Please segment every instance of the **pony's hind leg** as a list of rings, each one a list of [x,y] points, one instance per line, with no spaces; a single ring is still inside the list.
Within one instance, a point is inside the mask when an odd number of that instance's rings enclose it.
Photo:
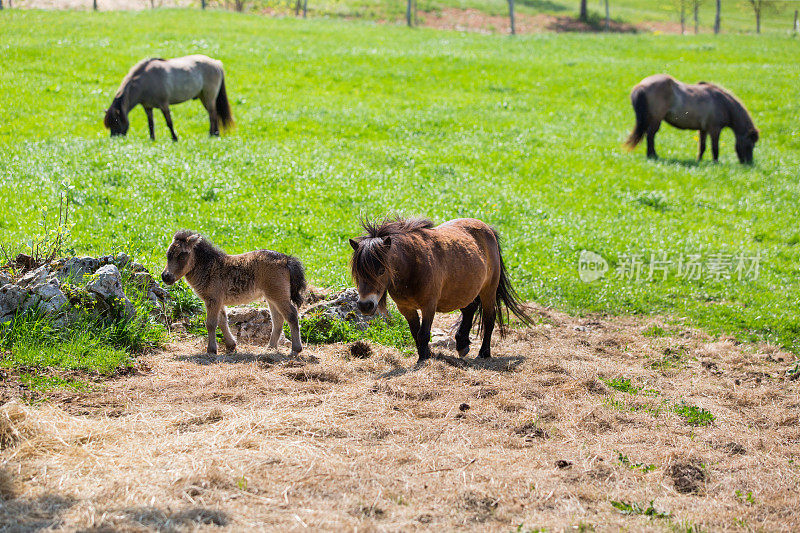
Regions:
[[[706,149],[706,142],[707,132],[703,130],[699,130],[699,144],[697,161],[699,162],[702,160],[704,153]]]
[[[647,134],[647,157],[651,159],[657,159],[657,156],[655,148],[655,136],[660,127],[660,121],[653,121],[648,129]]]
[[[302,344],[299,323],[299,314],[295,305],[288,299],[282,302],[270,302],[271,315],[273,314],[273,323],[276,323],[276,318],[274,315],[281,315],[281,327],[284,319],[289,323],[292,347],[292,355],[298,355],[302,350]],[[277,335],[274,340],[277,344]],[[270,343],[271,345],[273,340],[271,336]],[[272,312],[277,310],[277,314]],[[275,330],[273,325],[273,334]]]
[[[491,358],[491,352],[490,344],[496,318],[495,302],[496,296],[496,289],[493,293],[489,294],[485,292],[480,296],[480,300],[482,307],[482,321],[483,335],[481,347],[478,354],[478,358]]]
[[[149,132],[151,140],[155,140],[154,128],[154,124],[153,109],[149,107],[145,107],[144,109],[147,117],[148,123]]]
[[[177,141],[178,139],[174,129],[170,111],[168,105],[164,105],[160,108],[164,116],[167,125],[170,131],[173,141]]]
[[[204,93],[201,96],[201,100],[209,115],[210,128],[209,133],[210,136],[220,136],[218,121],[218,113],[216,107],[215,97],[211,97]]]
[[[236,339],[232,334],[229,328],[228,318],[227,313],[227,309],[223,306],[219,313],[219,325],[222,332],[226,347],[229,352],[235,352],[237,347],[237,343]]]
[[[271,302],[269,304],[271,322],[272,320],[272,329],[268,346],[271,349],[276,349],[281,336],[283,332],[284,317],[278,310],[276,305]]]
[[[480,298],[476,297],[474,301],[461,310],[462,315],[460,324],[457,332],[455,336],[457,353],[460,357],[464,357],[469,351],[470,342],[469,335],[472,325],[474,315],[480,304]]]

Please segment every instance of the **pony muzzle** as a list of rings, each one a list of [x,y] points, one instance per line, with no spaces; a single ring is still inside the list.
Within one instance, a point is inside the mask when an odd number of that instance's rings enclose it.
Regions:
[[[379,299],[377,295],[371,295],[366,298],[359,298],[357,305],[360,312],[365,315],[370,316],[375,314],[378,308]]]
[[[176,280],[175,279],[174,275],[169,272],[165,270],[166,271],[162,272],[161,278],[164,283],[168,285],[170,285],[174,284]]]

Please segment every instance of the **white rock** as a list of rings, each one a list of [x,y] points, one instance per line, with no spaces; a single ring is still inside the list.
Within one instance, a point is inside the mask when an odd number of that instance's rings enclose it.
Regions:
[[[133,305],[124,293],[121,276],[118,268],[113,264],[109,264],[99,268],[92,277],[91,281],[86,284],[86,288],[89,292],[98,296],[99,300],[107,304],[112,308],[118,309],[121,308],[127,317],[132,317],[135,312]]]

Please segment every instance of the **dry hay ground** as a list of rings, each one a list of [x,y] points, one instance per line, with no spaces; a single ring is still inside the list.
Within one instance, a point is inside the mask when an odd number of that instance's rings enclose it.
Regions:
[[[0,529],[131,530],[263,529],[284,530],[438,530],[507,531],[540,527],[650,530],[714,529],[797,530],[800,526],[798,486],[800,471],[799,383],[783,377],[791,356],[768,346],[739,345],[685,328],[667,325],[670,336],[653,338],[642,335],[651,322],[634,319],[578,319],[540,309],[541,324],[497,342],[491,362],[435,360],[419,368],[395,350],[373,345],[370,358],[350,358],[347,345],[311,347],[295,360],[253,346],[213,364],[199,353],[202,339],[183,340],[146,359],[150,371],[110,381],[104,389],[89,394],[63,395],[35,407],[12,401],[0,407]],[[711,426],[691,426],[669,407],[681,400],[709,411],[716,417]],[[642,389],[634,394],[614,390],[603,381],[625,376]],[[438,325],[445,327],[456,317],[444,316]],[[631,505],[626,515],[611,504]]]

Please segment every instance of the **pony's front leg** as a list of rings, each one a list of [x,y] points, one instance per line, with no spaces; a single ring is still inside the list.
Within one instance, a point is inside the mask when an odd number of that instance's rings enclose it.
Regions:
[[[413,308],[406,308],[398,306],[398,309],[407,321],[411,334],[419,352],[419,345],[420,319],[417,310]],[[422,359],[421,355],[419,359]]]
[[[207,313],[206,323],[208,335],[207,353],[213,355],[217,355],[217,347],[216,332],[222,305],[218,301],[210,300],[212,301],[205,301]]]
[[[219,325],[222,332],[226,347],[229,352],[235,352],[237,347],[237,343],[236,339],[232,334],[229,327],[226,307],[225,309],[224,305],[219,312]]]
[[[167,125],[170,131],[173,141],[177,141],[178,139],[174,129],[170,111],[168,105],[164,105],[160,108],[164,116]]]
[[[707,132],[703,130],[699,130],[699,145],[697,161],[699,162],[702,160],[704,153],[706,149],[706,142]]]
[[[418,354],[418,361],[421,362],[431,357],[431,353],[429,345],[432,324],[435,313],[435,309],[422,309],[422,319],[418,333],[416,337],[416,341]]]
[[[148,122],[149,132],[151,140],[155,140],[154,129],[154,123],[153,112],[152,108],[146,107],[144,108],[147,118]]]

